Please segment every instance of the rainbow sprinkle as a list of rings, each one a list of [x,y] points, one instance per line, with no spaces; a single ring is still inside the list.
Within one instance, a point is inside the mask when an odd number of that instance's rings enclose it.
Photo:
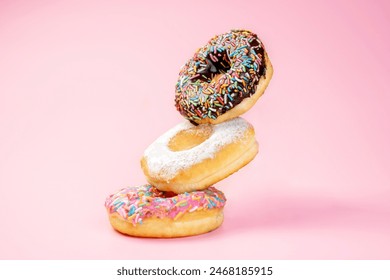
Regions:
[[[178,111],[190,121],[194,121],[206,118],[216,119],[220,115],[231,109],[240,103],[243,99],[251,96],[256,92],[256,88],[261,76],[265,76],[266,71],[265,62],[263,61],[264,53],[264,46],[256,34],[246,30],[232,30],[231,32],[216,36],[211,39],[208,44],[199,49],[189,61],[184,65],[179,74],[179,78],[176,87],[175,103]],[[220,73],[220,77],[214,78]]]
[[[189,193],[178,194],[174,196],[170,196],[171,193],[158,191],[155,187],[148,185],[142,185],[140,186],[123,188],[115,194],[109,196],[105,202],[105,206],[110,214],[117,212],[121,217],[130,221],[133,225],[142,224],[142,221],[150,217],[156,217],[161,218],[168,217],[174,220],[178,219],[187,212],[200,211],[204,209],[221,208],[226,204],[226,199],[223,193],[213,187],[200,191],[196,191]]]

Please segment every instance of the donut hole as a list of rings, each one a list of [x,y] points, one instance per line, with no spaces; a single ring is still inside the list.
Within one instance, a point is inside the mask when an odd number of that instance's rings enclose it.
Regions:
[[[211,51],[208,55],[208,62],[211,63],[210,72],[219,73],[221,74],[226,72],[231,69],[232,63],[230,59],[228,54],[225,49],[220,50],[222,51],[218,51],[215,53],[211,53]]]
[[[219,48],[214,52],[209,52],[206,57],[206,58],[199,62],[199,66],[197,69],[197,73],[193,79],[198,80],[209,83],[217,80],[224,74],[230,70],[232,66],[232,63],[227,52],[225,48]]]
[[[204,125],[195,126],[185,130],[179,132],[169,141],[168,146],[169,149],[175,152],[186,150],[188,150],[199,145],[205,141],[212,135],[213,129],[211,125],[207,124],[202,124]]]

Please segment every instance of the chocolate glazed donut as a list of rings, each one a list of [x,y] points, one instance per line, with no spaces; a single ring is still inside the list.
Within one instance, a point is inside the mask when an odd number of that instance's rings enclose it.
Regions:
[[[199,49],[194,55],[181,69],[176,87],[175,104],[178,111],[187,119],[196,124],[205,123],[216,124],[238,116],[250,109],[265,90],[273,74],[273,69],[263,45],[257,35],[247,30],[232,30],[231,32],[216,36],[210,40],[208,44]]]

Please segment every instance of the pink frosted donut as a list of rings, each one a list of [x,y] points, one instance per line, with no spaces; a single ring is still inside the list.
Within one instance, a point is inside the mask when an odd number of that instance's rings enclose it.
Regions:
[[[223,209],[226,199],[223,193],[211,186],[206,190],[180,194],[160,191],[148,184],[135,187],[127,187],[108,197],[105,202],[106,207],[111,225],[119,232],[133,236],[148,237],[165,237],[163,238],[189,236],[205,233],[213,230],[219,227],[223,221]]]

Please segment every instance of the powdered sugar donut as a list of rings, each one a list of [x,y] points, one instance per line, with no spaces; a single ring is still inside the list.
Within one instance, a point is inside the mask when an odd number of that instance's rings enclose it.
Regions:
[[[124,188],[106,199],[105,204],[111,225],[118,231],[128,235],[146,237],[177,237],[195,235],[205,233],[217,228],[223,223],[223,209],[226,199],[222,192],[212,187],[205,190],[176,195],[168,192],[162,192],[150,185],[143,185],[141,186]]]
[[[181,193],[204,189],[223,179],[243,167],[253,159],[258,151],[258,144],[255,138],[254,130],[252,125],[242,118],[236,118],[216,125],[204,124],[196,126],[187,121],[179,124],[161,136],[145,150],[144,155],[141,160],[141,165],[148,182],[160,190]]]

